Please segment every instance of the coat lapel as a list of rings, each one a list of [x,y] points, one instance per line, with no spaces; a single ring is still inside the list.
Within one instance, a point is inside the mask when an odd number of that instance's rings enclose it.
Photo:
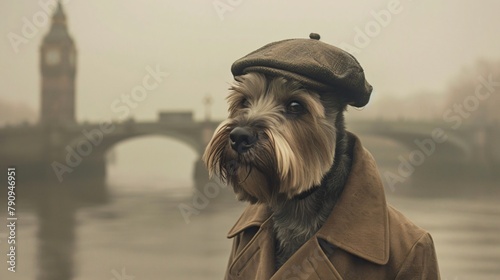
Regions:
[[[228,238],[232,238],[250,227],[258,227],[258,230],[245,247],[236,255],[232,264],[229,264],[228,279],[270,279],[275,270],[274,265],[275,261],[274,250],[274,236],[272,230],[272,224],[269,210],[263,205],[250,205],[245,210],[242,216],[228,234]]]
[[[369,152],[362,147],[361,143],[357,139],[354,149],[354,163],[342,194],[340,198],[326,222],[316,235],[333,245],[342,249],[352,254],[374,263],[382,265],[387,263],[389,259],[389,229],[388,212],[383,185],[381,181],[375,161]]]

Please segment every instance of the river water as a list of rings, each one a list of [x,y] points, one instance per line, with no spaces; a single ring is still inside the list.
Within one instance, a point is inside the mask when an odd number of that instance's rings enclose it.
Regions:
[[[33,207],[28,203],[19,204],[17,239],[17,273],[8,272],[5,263],[0,271],[0,279],[19,280],[46,279],[59,280],[72,275],[74,280],[171,279],[222,279],[226,265],[231,243],[225,237],[228,230],[237,219],[243,208],[242,204],[234,202],[228,189],[218,189],[219,193],[205,205],[187,219],[180,212],[179,205],[193,205],[188,187],[160,189],[153,184],[140,188],[135,181],[128,184],[110,185],[111,200],[107,203],[75,209],[70,204],[63,204],[56,212],[57,221],[50,224],[53,228],[46,233],[40,233],[38,219]],[[401,195],[388,192],[388,200],[420,226],[430,231],[434,239],[443,279],[463,280],[500,279],[500,220],[499,193],[442,196],[438,197]],[[0,235],[2,254],[6,251],[6,231],[2,230]],[[52,192],[53,202],[60,202],[64,197],[64,192]],[[40,272],[40,267],[45,267],[55,271]],[[50,264],[50,260],[61,263]],[[0,218],[5,221],[5,214]]]

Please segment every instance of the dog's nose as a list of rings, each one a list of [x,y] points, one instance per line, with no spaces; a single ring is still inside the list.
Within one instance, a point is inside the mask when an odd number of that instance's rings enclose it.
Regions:
[[[256,141],[257,140],[250,130],[242,127],[235,127],[230,133],[231,146],[236,152],[241,153],[239,154],[244,153],[250,149]]]

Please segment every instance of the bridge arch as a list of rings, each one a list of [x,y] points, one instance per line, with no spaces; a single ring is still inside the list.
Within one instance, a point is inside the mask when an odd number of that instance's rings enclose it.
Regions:
[[[126,124],[119,125],[112,133],[105,134],[101,132],[102,139],[98,136],[93,135],[89,136],[83,133],[80,134],[75,138],[71,140],[69,146],[76,150],[82,142],[90,142],[92,146],[92,152],[90,157],[100,158],[103,157],[110,148],[122,142],[139,137],[150,136],[163,136],[180,142],[185,144],[198,154],[200,158],[205,148],[205,143],[203,142],[201,129],[175,129],[177,128],[151,127],[144,129],[141,125],[140,130]]]
[[[153,190],[165,191],[174,196],[180,195],[183,196],[191,194],[195,185],[194,173],[199,155],[195,150],[184,142],[178,140],[164,135],[144,135],[142,136],[132,137],[115,143],[107,150],[113,154],[104,154],[106,173],[106,177],[105,181],[108,188],[113,192],[138,192]],[[117,158],[112,156],[117,154]],[[140,190],[136,186],[141,186]]]
[[[459,135],[453,131],[439,130],[442,134],[445,140],[443,141],[436,141],[432,136],[435,130],[440,128],[435,126],[416,128],[410,124],[396,123],[397,124],[383,125],[358,126],[352,131],[360,135],[370,135],[391,140],[400,144],[408,149],[408,151],[418,150],[422,150],[422,143],[427,143],[431,142],[434,147],[432,150],[432,155],[436,154],[433,160],[453,162],[457,160],[464,161],[470,160],[473,156],[473,149],[470,144],[460,135]],[[417,142],[421,143],[420,147]]]
[[[208,126],[204,123],[182,122],[160,123],[162,122],[150,123],[141,123],[128,122],[124,123],[114,124],[114,128],[106,133],[99,134],[99,130],[97,126],[88,127],[69,141],[69,146],[75,150],[81,150],[82,142],[92,146],[92,152],[85,156],[85,164],[89,170],[98,170],[93,172],[104,179],[107,177],[106,154],[112,147],[124,141],[133,139],[138,137],[153,136],[160,136],[175,140],[185,145],[195,152],[196,156],[193,169],[191,169],[193,179],[195,183],[195,187],[198,187],[208,180],[208,174],[206,174],[201,158],[205,148],[206,135],[213,129],[214,124]]]

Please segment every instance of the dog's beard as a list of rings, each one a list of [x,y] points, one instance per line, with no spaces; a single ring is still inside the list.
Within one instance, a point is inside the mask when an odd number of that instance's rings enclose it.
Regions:
[[[272,186],[278,183],[276,168],[276,161],[273,155],[273,148],[269,141],[259,141],[254,147],[244,154],[239,154],[231,148],[229,140],[229,134],[235,125],[233,120],[225,120],[217,129],[212,139],[207,147],[203,158],[208,168],[210,176],[217,175],[223,182],[232,186],[239,200],[245,201],[249,201],[253,203],[260,201],[270,201],[275,194],[276,190]],[[258,136],[261,138],[265,137],[263,132]]]
[[[318,95],[302,89],[298,83],[286,81],[282,78],[277,78],[268,83],[263,75],[252,73],[244,76],[232,88],[232,93],[228,98],[230,106],[230,116],[216,130],[206,149],[203,159],[208,168],[210,176],[217,175],[223,182],[232,186],[239,200],[245,201],[271,203],[282,197],[289,199],[320,184],[323,177],[328,171],[333,163],[335,152],[335,133],[333,112],[327,113]],[[236,127],[246,127],[259,138],[247,152],[239,153],[232,148],[230,142],[230,132]],[[304,104],[308,113],[298,116],[288,116],[283,109],[283,103],[290,99],[290,95]],[[242,99],[251,100],[247,106],[241,107]]]

